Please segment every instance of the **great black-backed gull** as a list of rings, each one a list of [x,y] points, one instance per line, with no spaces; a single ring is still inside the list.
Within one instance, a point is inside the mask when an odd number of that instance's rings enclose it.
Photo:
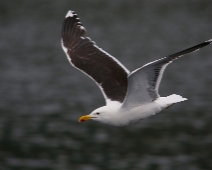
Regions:
[[[168,107],[178,102],[188,100],[176,94],[165,97],[160,97],[158,90],[163,73],[167,65],[171,63],[174,60],[188,53],[196,51],[212,42],[212,39],[209,40],[184,50],[149,63],[131,72],[130,72],[115,58],[97,46],[86,34],[86,30],[80,21],[77,15],[72,11],[68,11],[68,12],[63,23],[62,32],[62,47],[70,62],[74,67],[86,74],[95,81],[101,90],[106,101],[106,105],[102,107],[98,108],[88,115],[83,116],[79,118],[79,122],[83,122],[90,119],[117,126],[121,126],[126,125],[137,120],[139,120],[155,114]]]

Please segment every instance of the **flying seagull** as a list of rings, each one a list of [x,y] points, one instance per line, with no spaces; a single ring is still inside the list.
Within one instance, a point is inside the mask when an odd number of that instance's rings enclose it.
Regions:
[[[211,44],[212,39],[171,55],[162,58],[146,64],[143,66],[131,72],[130,72],[115,58],[97,46],[86,34],[86,30],[80,21],[76,13],[72,11],[68,11],[62,26],[62,39],[61,41],[62,47],[68,59],[73,66],[87,75],[96,82],[102,92],[106,102],[106,105],[95,110],[88,115],[82,116],[79,118],[79,122],[83,122],[90,119],[116,126],[128,125],[128,124],[155,114],[176,103],[187,100],[187,99],[179,95],[175,94],[165,97],[160,97],[158,90],[164,70],[165,70],[166,66],[176,59],[188,53],[194,52],[207,45]]]

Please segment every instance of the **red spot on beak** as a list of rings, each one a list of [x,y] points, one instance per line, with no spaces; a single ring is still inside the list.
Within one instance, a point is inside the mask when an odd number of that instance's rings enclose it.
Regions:
[[[84,115],[86,116],[82,116],[79,118],[79,122],[83,122],[87,120],[90,120],[92,118],[88,115]]]
[[[86,119],[81,119],[80,122],[84,122],[85,120]]]

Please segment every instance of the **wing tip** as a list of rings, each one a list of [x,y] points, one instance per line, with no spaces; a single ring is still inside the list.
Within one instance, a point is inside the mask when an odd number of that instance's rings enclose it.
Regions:
[[[69,10],[66,15],[65,18],[72,17],[73,17],[75,13],[73,12],[75,11]]]
[[[212,43],[212,39],[208,39],[210,40],[204,41],[210,44]]]

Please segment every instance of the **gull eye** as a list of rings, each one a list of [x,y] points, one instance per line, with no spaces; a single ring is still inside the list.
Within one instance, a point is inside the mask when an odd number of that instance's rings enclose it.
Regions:
[[[100,113],[98,112],[95,114],[100,115]]]

